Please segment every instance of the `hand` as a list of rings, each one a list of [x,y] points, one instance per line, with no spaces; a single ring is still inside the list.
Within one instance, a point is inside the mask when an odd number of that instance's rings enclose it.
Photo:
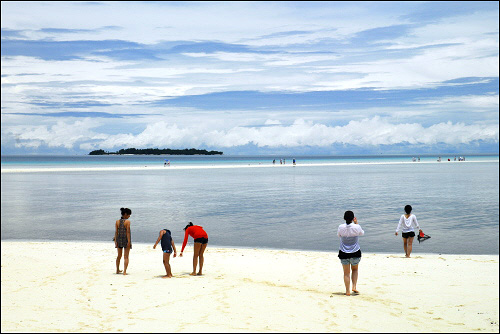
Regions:
[[[154,250],[156,247],[156,243],[153,247]]]
[[[179,255],[179,257],[183,257],[183,254],[182,251]]]
[[[173,257],[175,258],[177,255],[177,253],[175,251]]]
[[[398,234],[398,232],[395,232],[396,237]]]
[[[354,217],[353,221],[356,225],[357,223],[357,219],[358,218]]]

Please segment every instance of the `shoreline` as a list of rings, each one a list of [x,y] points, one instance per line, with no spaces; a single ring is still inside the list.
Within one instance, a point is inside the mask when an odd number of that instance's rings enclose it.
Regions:
[[[237,246],[229,245],[227,246],[210,244],[211,248],[230,249],[252,250],[277,251],[306,252],[314,252],[338,255],[338,249],[324,250],[285,248],[276,248],[261,246]],[[65,240],[43,239],[1,239],[0,242],[13,243],[33,243],[37,244],[48,243],[62,243],[69,244],[67,243],[100,244],[106,244],[108,248],[113,245],[113,241],[89,240]],[[419,252],[414,250],[415,256],[419,255],[426,256],[435,256],[433,255],[446,256],[500,256],[500,253],[483,253],[479,254],[473,253],[441,253]],[[387,255],[400,255],[404,252],[402,250],[401,253],[387,252],[382,252],[378,251],[376,252],[362,252],[362,254]],[[133,245],[138,245],[147,246],[151,243],[139,242],[134,242]]]
[[[401,165],[412,164],[416,165],[421,164],[442,164],[483,163],[498,163],[500,160],[482,160],[480,161],[435,161],[415,162],[411,161],[405,162],[349,162],[327,163],[298,163],[294,165],[291,163],[283,165],[263,164],[247,164],[195,165],[172,165],[166,167],[162,165],[147,166],[140,166],[86,167],[49,167],[41,168],[37,167],[33,168],[28,167],[24,168],[1,168],[1,173],[26,173],[49,172],[78,172],[87,171],[91,172],[96,171],[132,171],[155,170],[177,170],[200,169],[226,169],[249,168],[270,168],[303,167],[321,167],[344,166],[379,165]]]
[[[499,296],[498,255],[460,255],[416,254],[408,260],[400,254],[363,253],[358,283],[359,295],[344,296],[342,267],[335,252],[208,247],[205,256],[204,276],[189,277],[192,266],[192,239],[188,245],[182,258],[170,258],[174,278],[164,279],[161,250],[152,250],[152,244],[133,243],[127,276],[114,274],[116,251],[110,242],[1,241],[2,275],[2,332],[117,332],[363,332],[498,332]]]

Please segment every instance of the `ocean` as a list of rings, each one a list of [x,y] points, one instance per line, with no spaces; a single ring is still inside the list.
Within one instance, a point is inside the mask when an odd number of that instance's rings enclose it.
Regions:
[[[1,240],[45,240],[108,241],[113,248],[114,223],[120,216],[120,207],[131,208],[132,241],[154,244],[161,229],[169,228],[179,249],[183,240],[183,228],[189,222],[203,226],[208,233],[210,246],[338,251],[339,241],[336,232],[346,210],[352,210],[366,234],[360,240],[362,252],[403,253],[401,235],[393,235],[406,203],[411,205],[421,227],[431,238],[420,244],[415,237],[413,253],[474,254],[499,254],[499,155],[470,155],[463,161],[455,161],[455,155],[443,155],[440,163],[436,155],[414,156],[392,156],[296,156],[1,156]],[[170,166],[164,166],[165,160],[170,161]],[[279,164],[284,157],[287,164]],[[295,157],[297,165],[291,163]]]

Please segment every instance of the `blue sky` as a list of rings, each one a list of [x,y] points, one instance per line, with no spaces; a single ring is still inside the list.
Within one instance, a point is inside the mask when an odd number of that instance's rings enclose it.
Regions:
[[[1,53],[2,59],[1,154],[85,154],[95,149],[114,151],[125,147],[194,148],[218,149],[228,154],[339,154],[498,152],[499,126],[499,2],[118,2],[5,2],[1,2]]]

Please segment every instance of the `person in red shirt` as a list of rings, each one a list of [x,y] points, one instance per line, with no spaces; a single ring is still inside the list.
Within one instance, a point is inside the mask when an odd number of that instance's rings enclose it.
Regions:
[[[185,236],[180,254],[179,256],[182,257],[183,256],[183,252],[188,240],[188,236],[193,237],[194,241],[193,267],[193,272],[189,275],[202,275],[202,270],[204,262],[204,258],[203,255],[208,243],[208,236],[204,229],[201,226],[195,225],[191,222],[184,228],[185,232]],[[199,258],[199,270],[197,274],[196,272],[197,264]]]

